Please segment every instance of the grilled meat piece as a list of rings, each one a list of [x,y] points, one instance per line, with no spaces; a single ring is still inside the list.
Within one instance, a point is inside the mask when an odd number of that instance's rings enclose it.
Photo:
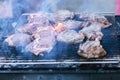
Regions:
[[[35,40],[26,46],[26,51],[30,52],[36,55],[40,55],[43,56],[43,52],[50,52],[55,44],[56,42],[55,38],[56,34],[55,36],[55,29],[54,31],[53,27],[49,26],[45,27],[41,27],[43,28],[39,27],[36,31],[37,32],[31,35],[35,38]]]
[[[84,40],[84,36],[81,32],[80,34],[73,30],[68,30],[64,31],[59,34],[58,33],[57,40],[59,41],[72,44],[79,43],[83,41]]]
[[[54,13],[54,14],[56,21],[61,22],[62,22],[67,19],[72,19],[74,17],[74,13],[69,11],[70,10],[60,10]]]
[[[32,34],[35,33],[38,28],[41,27],[43,28],[44,27],[53,25],[50,23],[50,20],[53,20],[54,18],[49,16],[48,14],[44,13],[35,13],[37,14],[33,13],[35,14],[29,14],[28,17],[28,23],[23,26],[22,26],[16,30],[19,32],[27,32]]]
[[[91,40],[97,40],[95,39],[101,40],[103,36],[102,31],[101,33],[102,25],[98,23],[95,23],[87,27],[84,27],[81,31],[80,29],[79,33],[83,33],[89,40],[93,39]]]
[[[48,52],[49,53],[51,51],[55,44],[56,43],[54,38],[48,37],[46,38],[38,38],[36,39],[32,42],[26,46],[26,51],[30,52],[36,55],[40,55],[43,56],[43,52]]]
[[[87,22],[77,21],[73,20],[70,20],[63,22],[66,28],[69,29],[73,29],[82,28],[86,26],[87,26],[88,23]]]
[[[96,40],[94,41],[86,41],[85,43],[81,44],[80,44],[78,52],[78,56],[79,55],[85,58],[98,58],[105,55],[106,53],[106,51],[105,51],[100,43],[100,41]]]
[[[59,33],[63,31],[67,30],[66,26],[62,23],[58,23],[56,27],[55,26],[55,30],[58,34]]]
[[[18,32],[26,33],[24,32],[29,33],[31,34],[36,33],[36,32],[39,27],[44,27],[39,24],[27,23],[27,24],[17,29]]]
[[[33,24],[37,23],[38,25],[38,23],[43,26],[45,25],[49,25],[49,20],[50,22],[53,18],[54,19],[53,15],[49,13],[44,12],[40,12],[38,13],[30,13],[28,16],[28,23],[35,23]]]
[[[56,35],[56,33],[53,27],[52,26],[48,26],[46,27],[40,27],[35,31],[37,32],[31,35],[36,39],[37,38],[45,38],[50,37],[54,38]]]
[[[91,23],[98,22],[96,23],[102,24],[102,28],[105,28],[111,26],[109,25],[113,25],[106,19],[108,18],[105,18],[105,17],[101,15],[91,14],[80,14],[79,18],[80,18]]]
[[[17,33],[15,34],[14,34],[5,39],[5,42],[7,42],[9,46],[17,46],[15,47],[20,46],[25,46],[31,42],[32,38],[31,36],[26,34],[21,33]]]

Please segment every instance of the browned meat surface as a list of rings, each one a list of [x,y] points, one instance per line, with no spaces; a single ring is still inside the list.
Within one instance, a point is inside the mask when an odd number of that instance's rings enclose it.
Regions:
[[[25,46],[30,43],[32,39],[30,35],[25,34],[21,33],[18,33],[14,34],[5,39],[5,42],[7,42],[9,46]]]
[[[105,51],[100,43],[100,41],[96,41],[98,40],[94,41],[86,41],[85,43],[81,44],[80,44],[78,52],[79,55],[85,58],[98,58],[105,55],[106,53],[106,51]]]

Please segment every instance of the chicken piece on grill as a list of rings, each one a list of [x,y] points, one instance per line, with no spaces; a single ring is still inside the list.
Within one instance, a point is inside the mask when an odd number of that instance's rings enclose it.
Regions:
[[[32,38],[31,36],[26,34],[21,33],[17,33],[15,34],[14,34],[5,39],[5,42],[7,42],[9,46],[17,46],[15,47],[20,46],[25,46],[31,42]]]
[[[105,17],[101,15],[89,14],[80,14],[80,17],[78,18],[84,19],[82,20],[89,21],[91,23],[98,22],[96,23],[102,24],[102,28],[106,28],[112,25],[107,19],[106,17],[105,19]]]
[[[55,38],[49,37],[45,37],[47,38],[38,38],[36,39],[32,42],[26,46],[26,51],[30,52],[36,55],[40,55],[43,56],[43,52],[48,52],[49,53],[53,48],[56,42],[55,43]]]
[[[58,23],[56,27],[55,26],[55,31],[58,33],[62,32],[68,29],[66,27],[63,23]]]
[[[26,46],[26,49],[27,51],[32,53],[36,55],[41,55],[42,57],[44,51],[45,52],[50,52],[55,44],[56,44],[55,35],[56,37],[54,29],[52,28],[54,27],[48,26],[46,27],[39,28],[35,31],[37,32],[31,35],[35,38],[35,40]]]
[[[54,38],[56,35],[56,33],[53,27],[52,26],[49,26],[45,27],[40,27],[35,31],[37,32],[31,35],[36,39],[37,38],[46,38],[50,36],[50,37]]]
[[[105,51],[100,43],[100,41],[96,40],[94,41],[86,41],[85,43],[81,44],[80,44],[78,52],[78,56],[79,55],[85,58],[98,58],[105,55],[106,53],[106,51]]]
[[[52,17],[49,16],[49,15],[41,13],[40,14],[38,13],[34,14],[29,14],[28,19],[28,23],[23,26],[22,26],[16,30],[19,32],[27,32],[32,34],[36,32],[36,31],[39,27],[43,27],[50,26],[51,25],[50,20],[51,19],[52,21]],[[49,17],[51,18],[48,18]]]
[[[100,40],[101,40],[103,36],[102,31],[101,33],[102,25],[101,24],[95,23],[87,27],[84,27],[81,31],[80,29],[79,33],[83,33],[89,40],[97,40],[95,39]]]
[[[70,10],[60,10],[54,13],[54,14],[56,21],[61,22],[62,22],[67,19],[72,19],[74,17],[74,13],[69,11]]]
[[[79,43],[83,41],[84,40],[84,36],[81,32],[80,34],[73,30],[68,30],[64,31],[59,34],[58,33],[57,40],[59,41],[72,44]]]
[[[71,20],[67,20],[69,21],[65,21],[64,24],[67,29],[74,29],[86,27],[88,24],[87,22],[79,21]]]
[[[24,32],[29,33],[31,34],[36,33],[36,32],[39,27],[43,27],[39,24],[27,23],[27,24],[17,29],[18,32],[26,33]]]
[[[28,23],[39,23],[39,24],[44,26],[45,25],[49,25],[50,23],[50,21],[55,21],[54,17],[52,13],[42,12],[38,12],[40,13],[30,13],[28,17]]]

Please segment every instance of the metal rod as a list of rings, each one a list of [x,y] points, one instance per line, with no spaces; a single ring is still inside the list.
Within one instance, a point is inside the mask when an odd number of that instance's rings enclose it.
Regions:
[[[0,63],[0,65],[4,65],[2,64],[8,65],[9,64],[16,65],[23,64],[21,65],[27,64],[25,65],[38,64],[108,64],[119,63],[119,61],[108,61],[100,62],[102,61],[98,61],[94,62],[25,62],[17,63],[19,62],[15,63],[13,63],[9,62],[11,63],[6,63],[4,62]]]

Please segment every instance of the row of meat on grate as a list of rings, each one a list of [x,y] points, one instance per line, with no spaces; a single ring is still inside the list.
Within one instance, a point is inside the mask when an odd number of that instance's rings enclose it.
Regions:
[[[54,13],[41,12],[37,13],[30,13],[27,18],[27,23],[22,26],[16,28],[16,32],[5,39],[5,42],[7,42],[9,46],[16,46],[14,47],[20,46],[25,47],[25,50],[34,54],[43,56],[44,55],[43,52],[50,52],[58,41],[69,44],[80,44],[78,52],[75,53],[79,53],[77,54],[86,58],[98,58],[105,55],[106,53],[106,51],[105,51],[100,43],[101,39],[102,41],[103,34],[101,31],[101,30],[110,26],[111,25],[105,17],[101,15],[93,14],[82,13],[78,15],[73,12],[71,12],[67,10],[60,10]]]

